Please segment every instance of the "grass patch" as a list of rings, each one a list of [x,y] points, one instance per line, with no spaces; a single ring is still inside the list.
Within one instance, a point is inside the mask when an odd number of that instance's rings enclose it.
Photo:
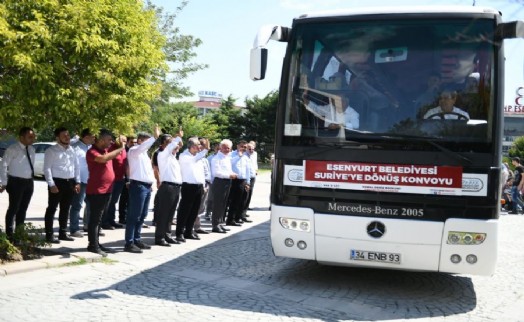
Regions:
[[[80,258],[76,261],[71,263],[64,264],[63,266],[78,266],[87,264],[89,262],[84,258]]]

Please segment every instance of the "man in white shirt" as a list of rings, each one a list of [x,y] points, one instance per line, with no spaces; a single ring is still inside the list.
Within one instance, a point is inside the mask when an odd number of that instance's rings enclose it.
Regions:
[[[80,192],[80,170],[78,160],[74,150],[70,145],[70,137],[69,132],[65,127],[61,127],[54,130],[54,134],[56,138],[57,144],[50,147],[46,150],[44,158],[44,175],[48,185],[49,197],[48,206],[45,213],[45,224],[46,240],[51,243],[58,243],[62,240],[71,241],[75,240],[67,233],[67,225],[69,212],[73,195]],[[53,226],[54,216],[58,205],[60,205],[59,216],[59,236],[57,240],[53,235]]]
[[[200,142],[197,137],[188,138],[187,145],[187,149],[180,155],[179,159],[182,175],[182,180],[181,197],[179,209],[177,215],[177,221],[175,235],[178,242],[183,242],[187,239],[200,239],[198,235],[193,232],[194,223],[199,209],[205,183],[205,175],[200,164],[200,160],[206,156],[209,146],[205,146],[203,150],[200,150]]]
[[[306,94],[305,97],[305,102],[310,110],[320,118],[324,120],[323,126],[327,129],[336,133],[338,137],[345,137],[345,129],[359,129],[359,114],[349,105],[349,101],[347,97],[343,96],[335,98],[329,98],[329,103],[325,105],[320,105],[308,99]]]
[[[152,185],[155,180],[151,161],[147,153],[149,149],[160,135],[160,129],[157,125],[154,130],[154,138],[146,133],[139,133],[137,136],[137,144],[129,149],[128,154],[129,176],[130,181],[129,188],[129,208],[126,222],[124,251],[135,253],[142,253],[142,249],[150,249],[151,247],[141,241],[141,229],[148,212],[152,189]]]
[[[231,186],[231,180],[237,178],[238,175],[232,170],[232,166],[230,153],[232,146],[232,141],[225,139],[220,142],[219,152],[211,159],[211,166],[213,178],[212,189],[213,202],[212,213],[212,232],[219,233],[226,233],[226,229],[218,224],[223,221],[226,213],[226,208]]]
[[[22,226],[25,222],[26,214],[34,189],[34,184],[33,180],[34,172],[33,166],[35,159],[35,150],[32,145],[35,140],[35,134],[32,128],[24,127],[19,130],[19,142],[13,144],[7,148],[4,154],[0,170],[0,193],[6,190],[9,195],[9,205],[5,217],[5,226],[7,237],[13,242],[14,230],[13,222],[16,221],[16,227]]]
[[[426,112],[423,118],[426,119],[459,120],[463,120],[467,121],[470,118],[468,113],[459,108],[454,106],[457,98],[457,91],[450,91],[444,90],[441,94],[439,98],[439,106],[431,109]]]
[[[180,244],[171,235],[171,227],[179,199],[180,191],[182,184],[182,176],[179,162],[176,157],[176,155],[182,145],[182,139],[183,133],[181,130],[174,139],[168,134],[161,134],[160,141],[164,140],[167,144],[162,151],[159,151],[157,157],[159,181],[161,182],[155,198],[158,198],[155,207],[156,218],[155,233],[155,245],[164,246],[168,247],[172,244]]]
[[[74,195],[72,200],[69,214],[70,220],[70,233],[72,237],[83,237],[83,233],[80,231],[79,222],[80,212],[86,196],[86,189],[89,173],[86,158],[86,153],[94,142],[95,137],[89,129],[84,129],[81,133],[81,138],[75,143],[72,146],[77,156],[80,169],[80,192]],[[87,203],[84,213],[83,225],[87,229],[89,218],[89,206]]]
[[[194,229],[195,233],[200,234],[209,234],[209,232],[203,229],[201,223],[201,218],[200,220],[201,215],[205,215],[207,211],[207,206],[210,188],[211,186],[212,177],[211,173],[210,164],[207,158],[203,158],[199,160],[199,164],[202,168],[205,178],[205,182],[203,194],[201,200],[200,206],[195,221],[194,225]],[[209,146],[209,141],[205,138],[199,138],[200,144],[200,149],[203,150],[207,146]]]

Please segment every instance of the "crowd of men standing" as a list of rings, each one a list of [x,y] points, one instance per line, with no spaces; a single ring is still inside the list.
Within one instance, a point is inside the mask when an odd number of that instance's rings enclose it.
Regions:
[[[233,143],[228,139],[221,140],[210,154],[210,142],[205,138],[193,137],[186,139],[184,152],[183,132],[181,128],[174,136],[163,133],[157,125],[151,134],[140,132],[136,137],[114,136],[110,131],[103,129],[94,134],[88,128],[81,132],[79,138],[73,143],[67,128],[62,127],[54,130],[56,144],[46,150],[44,160],[44,176],[48,186],[48,205],[45,212],[45,238],[48,243],[57,243],[82,238],[86,231],[88,236],[88,251],[105,256],[113,250],[100,244],[100,236],[104,236],[103,229],[125,228],[124,241],[124,252],[140,253],[152,247],[142,241],[141,231],[149,210],[153,184],[158,188],[154,203],[155,245],[167,247],[184,242],[188,239],[200,240],[199,234],[218,233],[227,233],[227,226],[237,226],[250,221],[247,213],[258,170],[258,163],[255,142],[238,141],[236,150],[232,151]],[[9,239],[16,244],[15,227],[24,226],[27,211],[34,189],[34,173],[35,151],[32,145],[36,137],[32,128],[25,127],[19,130],[18,141],[6,149],[0,168],[0,193],[6,190],[9,195],[9,204],[6,215],[5,231]],[[200,222],[201,216],[212,221],[212,231],[204,230]],[[150,160],[148,152],[157,141],[161,145]],[[57,237],[53,226],[57,208],[59,208]],[[85,202],[82,229],[80,226],[80,213]],[[116,220],[116,205],[119,201],[119,221]],[[176,227],[173,235],[172,227],[174,223]]]

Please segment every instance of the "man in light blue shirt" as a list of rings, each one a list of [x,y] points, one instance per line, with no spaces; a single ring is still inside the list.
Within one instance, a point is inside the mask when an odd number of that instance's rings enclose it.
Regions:
[[[81,138],[76,142],[72,146],[78,159],[80,171],[80,192],[74,195],[71,204],[71,208],[69,213],[70,221],[70,232],[71,236],[79,238],[83,237],[83,233],[80,231],[79,222],[80,212],[86,196],[86,189],[89,173],[86,160],[86,153],[93,143],[94,143],[95,137],[89,129],[84,129],[81,133]],[[84,215],[83,226],[87,229],[89,218],[89,206],[86,202],[86,207],[84,211]]]
[[[244,209],[250,187],[250,183],[252,168],[252,164],[250,159],[246,152],[247,142],[241,139],[237,145],[237,150],[231,153],[232,171],[238,174],[237,178],[233,179],[231,184],[230,197],[231,202],[229,207],[226,225],[231,226],[239,226],[242,222],[242,213]]]

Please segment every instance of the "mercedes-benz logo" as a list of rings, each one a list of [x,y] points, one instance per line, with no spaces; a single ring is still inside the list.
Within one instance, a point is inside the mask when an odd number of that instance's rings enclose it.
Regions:
[[[368,235],[374,238],[380,238],[385,234],[386,230],[385,226],[382,222],[376,221],[372,221],[367,227],[367,231]]]

